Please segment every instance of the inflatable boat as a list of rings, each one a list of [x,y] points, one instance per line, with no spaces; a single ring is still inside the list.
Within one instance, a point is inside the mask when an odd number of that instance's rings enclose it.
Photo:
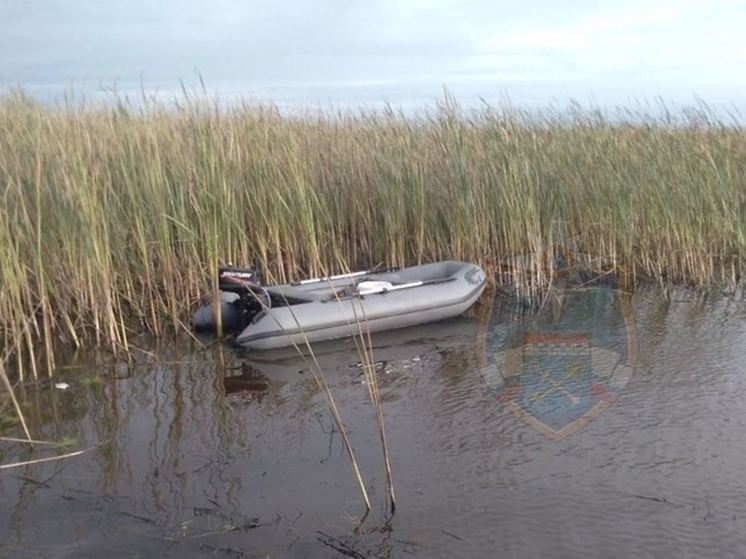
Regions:
[[[253,350],[265,350],[353,336],[362,331],[378,332],[443,320],[460,315],[477,301],[486,286],[486,276],[478,265],[463,262],[448,261],[388,271],[363,271],[305,280],[295,283],[271,286],[263,286],[257,282],[256,270],[227,267],[219,270],[220,312],[223,328],[237,331],[236,343]],[[210,303],[196,311],[192,321],[197,329],[216,329],[218,314]]]

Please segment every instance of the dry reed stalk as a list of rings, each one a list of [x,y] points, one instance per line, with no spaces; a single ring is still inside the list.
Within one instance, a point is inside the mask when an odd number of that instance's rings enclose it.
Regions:
[[[6,372],[2,361],[0,361],[0,377],[9,395],[25,434],[30,444],[34,444],[30,441],[33,441],[30,432],[26,423],[23,411],[16,397],[11,383]]]
[[[54,456],[30,460],[7,464],[0,465],[0,470],[10,469],[20,467],[62,460],[68,458],[79,456],[87,453],[97,448],[102,445],[96,445],[96,446],[81,450]]]
[[[363,358],[363,368],[366,378],[369,395],[376,417],[377,426],[383,454],[386,477],[387,491],[392,514],[396,511],[396,500],[393,481],[393,476],[390,458],[390,454],[380,394],[380,389],[375,368],[375,360],[373,354],[373,347],[368,320],[361,304],[362,323],[357,321],[360,344],[358,350]],[[365,326],[364,331],[361,323]]]
[[[365,505],[365,516],[372,509],[369,497],[355,453],[338,409],[335,399],[306,334],[292,310],[286,299],[284,300],[304,339],[304,343],[309,353],[312,363],[310,369],[315,382],[323,394],[334,423],[342,438],[343,444],[350,460],[355,478],[357,484]],[[306,364],[308,362],[307,357],[299,346],[293,342],[293,347]],[[252,292],[252,294],[265,310],[269,310],[261,299]],[[281,326],[276,319],[277,324]]]
[[[366,380],[366,384],[373,409],[375,413],[377,426],[382,448],[386,474],[386,484],[392,515],[395,511],[396,503],[389,449],[380,397],[380,393],[377,376],[375,370],[375,361],[373,355],[373,346],[368,321],[361,303],[359,317],[355,303],[355,299],[350,299],[355,319],[355,324],[358,330],[357,336],[353,336]],[[339,302],[342,300],[339,293],[330,280],[328,284],[332,292],[333,297]],[[344,274],[350,271],[343,266]],[[324,274],[330,276],[325,269]],[[365,333],[363,329],[363,323],[365,327]]]
[[[24,439],[12,437],[0,437],[0,441],[17,443],[21,443],[35,445],[49,445],[53,446],[59,444],[55,442],[50,441],[46,441],[31,439]]]

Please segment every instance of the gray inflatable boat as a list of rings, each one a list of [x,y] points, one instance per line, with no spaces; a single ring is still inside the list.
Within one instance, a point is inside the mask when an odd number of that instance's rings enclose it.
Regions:
[[[239,331],[236,340],[240,345],[253,350],[266,350],[358,335],[361,326],[373,332],[389,330],[447,319],[461,314],[475,303],[486,287],[486,276],[479,266],[465,262],[447,261],[386,272],[366,271],[301,281],[297,283],[263,287],[254,282],[253,270],[221,269],[220,279],[222,320],[225,328]],[[215,314],[211,304],[198,309],[193,320],[195,327],[203,329],[215,329]]]

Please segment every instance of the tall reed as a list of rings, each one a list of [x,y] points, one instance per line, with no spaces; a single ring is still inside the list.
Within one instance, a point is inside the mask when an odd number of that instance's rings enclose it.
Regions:
[[[510,106],[467,112],[448,99],[430,113],[408,118],[393,111],[329,112],[283,115],[275,107],[240,104],[222,108],[203,100],[173,107],[146,102],[134,108],[122,103],[106,107],[45,107],[18,91],[0,99],[0,331],[4,350],[13,352],[25,375],[53,368],[52,346],[59,339],[74,345],[103,344],[125,351],[134,332],[183,329],[200,295],[210,290],[207,278],[220,260],[258,264],[279,281],[330,270],[380,263],[398,265],[447,258],[475,260],[493,273],[497,281],[532,291],[550,282],[558,259],[588,261],[631,278],[733,288],[740,284],[746,253],[746,134],[742,127],[718,120],[705,106],[679,116],[617,112],[611,116],[577,109],[525,112]]]

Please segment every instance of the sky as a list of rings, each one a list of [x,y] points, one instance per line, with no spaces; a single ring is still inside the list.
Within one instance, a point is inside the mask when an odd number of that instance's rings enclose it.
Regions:
[[[19,86],[44,99],[59,98],[67,87],[94,96],[113,86],[121,93],[158,90],[161,96],[178,95],[181,80],[193,88],[201,75],[208,92],[225,97],[240,96],[267,98],[286,104],[362,104],[386,101],[406,105],[427,103],[442,96],[444,87],[461,100],[510,98],[516,104],[540,105],[573,98],[585,103],[626,104],[659,96],[674,103],[690,103],[698,96],[711,103],[746,107],[746,0],[681,0],[606,2],[587,1],[389,0],[252,1],[240,0],[129,0],[0,0],[0,88]]]

